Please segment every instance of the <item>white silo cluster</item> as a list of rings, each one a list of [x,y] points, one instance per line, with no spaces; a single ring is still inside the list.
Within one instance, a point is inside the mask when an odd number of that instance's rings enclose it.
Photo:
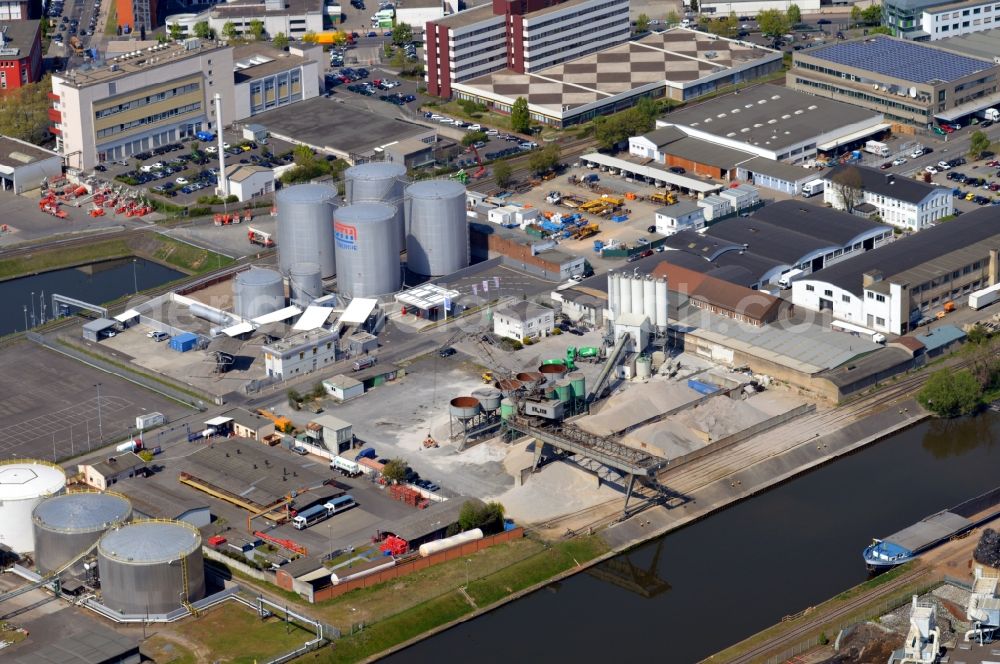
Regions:
[[[251,269],[238,273],[234,281],[233,291],[235,313],[242,318],[251,319],[279,310],[285,306],[284,287],[284,281],[281,274],[273,270],[251,267]]]
[[[629,314],[645,316],[653,327],[661,331],[667,328],[668,304],[668,287],[666,279],[655,279],[649,275],[637,275],[626,273],[608,272],[608,305],[612,320],[618,320],[622,315]]]
[[[418,275],[429,276],[445,276],[469,266],[470,260],[470,248],[469,229],[466,211],[466,187],[456,180],[428,180],[414,183],[405,189],[404,206],[406,230],[407,269]]]
[[[377,296],[397,291],[401,288],[400,239],[397,223],[397,207],[383,203],[361,202],[338,208],[334,216],[335,245],[338,270],[338,290],[342,295],[353,298]]]
[[[276,194],[277,222],[277,233],[279,268],[282,274],[289,274],[293,266],[306,263],[319,265],[323,279],[336,275],[334,248],[333,215],[337,190],[330,186],[319,184],[303,184],[282,189]]]
[[[407,183],[405,165],[389,162],[368,162],[351,167],[345,171],[345,199],[348,205],[364,202],[372,202],[385,203],[394,207],[396,212],[395,223],[398,233],[401,251],[405,245],[406,235],[403,208],[404,187]]]
[[[17,553],[26,553],[34,551],[35,543],[32,519],[33,510],[47,497],[60,494],[66,489],[66,473],[58,466],[44,461],[32,460],[9,460],[0,462],[0,541]]]

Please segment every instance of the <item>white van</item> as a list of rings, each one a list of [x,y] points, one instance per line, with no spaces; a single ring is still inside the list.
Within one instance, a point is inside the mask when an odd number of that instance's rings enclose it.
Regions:
[[[824,189],[825,184],[823,180],[813,180],[802,185],[801,193],[802,197],[810,197],[821,193]]]
[[[779,280],[779,285],[782,289],[786,289],[790,288],[794,280],[804,274],[804,270],[800,269],[792,269],[781,276]]]

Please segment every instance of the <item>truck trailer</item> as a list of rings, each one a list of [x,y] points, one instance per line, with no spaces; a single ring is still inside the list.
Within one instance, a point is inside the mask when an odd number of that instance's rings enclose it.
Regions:
[[[888,145],[878,141],[870,140],[865,143],[864,151],[873,154],[883,157],[890,157],[891,151]]]
[[[976,291],[970,294],[968,302],[970,308],[974,310],[978,310],[987,306],[1000,299],[1000,282],[987,288]]]

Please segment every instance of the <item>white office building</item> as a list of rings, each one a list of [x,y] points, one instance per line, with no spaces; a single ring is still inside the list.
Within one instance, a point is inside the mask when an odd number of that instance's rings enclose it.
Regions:
[[[938,220],[954,214],[953,195],[947,188],[861,166],[840,166],[824,176],[824,202],[837,209],[844,210],[847,206],[844,199],[845,195],[855,199],[854,204],[855,212],[860,203],[866,203],[875,208],[875,213],[881,221],[897,227],[917,231],[925,229]],[[843,173],[848,170],[857,171],[861,185],[860,193],[851,193],[853,189],[836,183],[838,179],[844,180]]]

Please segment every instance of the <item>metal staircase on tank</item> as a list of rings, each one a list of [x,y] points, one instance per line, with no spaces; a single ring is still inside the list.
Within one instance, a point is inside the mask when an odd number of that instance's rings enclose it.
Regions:
[[[182,605],[187,609],[192,616],[197,617],[198,613],[197,609],[188,601],[189,591],[189,578],[188,571],[187,558],[186,556],[181,559],[182,582],[181,601]]]

